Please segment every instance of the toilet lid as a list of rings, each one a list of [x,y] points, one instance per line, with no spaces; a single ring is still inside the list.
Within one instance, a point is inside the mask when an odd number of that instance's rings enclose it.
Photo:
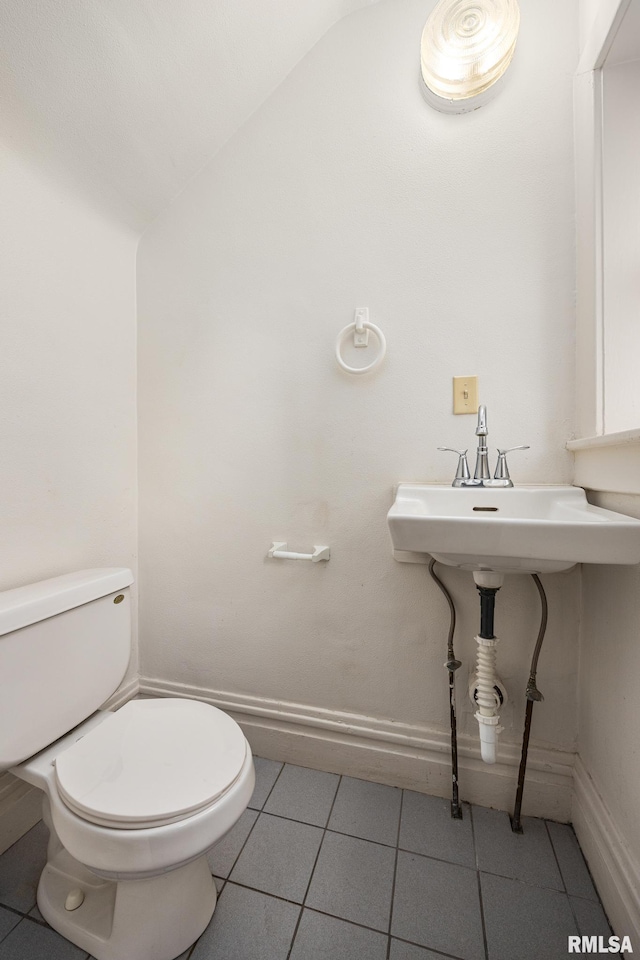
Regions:
[[[239,776],[246,758],[246,740],[238,724],[219,709],[197,701],[168,698],[131,701],[57,757],[55,767],[58,792],[65,804],[82,818],[101,825],[129,829],[157,826],[186,818],[212,803],[230,788]]]

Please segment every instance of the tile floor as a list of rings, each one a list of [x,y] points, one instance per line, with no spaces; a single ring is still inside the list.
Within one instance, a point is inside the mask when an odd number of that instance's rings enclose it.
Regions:
[[[257,785],[249,807],[233,830],[208,854],[220,896],[212,922],[199,940],[180,960],[492,960],[554,960],[567,957],[567,935],[610,935],[609,927],[571,827],[525,817],[525,834],[514,837],[506,814],[480,807],[466,808],[463,821],[451,821],[448,802],[422,794],[256,758]],[[87,960],[87,955],[45,925],[35,905],[37,879],[45,859],[47,830],[41,822],[0,858],[0,960]]]

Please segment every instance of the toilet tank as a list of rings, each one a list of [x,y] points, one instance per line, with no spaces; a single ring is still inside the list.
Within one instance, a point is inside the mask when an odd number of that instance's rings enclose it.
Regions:
[[[100,568],[72,573],[0,593],[0,771],[13,766],[43,749],[95,712],[117,688],[127,669],[131,644],[131,619],[129,587],[133,580],[132,572],[125,568]]]

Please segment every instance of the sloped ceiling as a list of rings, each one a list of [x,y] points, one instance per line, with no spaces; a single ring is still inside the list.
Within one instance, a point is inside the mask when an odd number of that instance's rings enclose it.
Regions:
[[[0,7],[0,136],[75,178],[84,191],[92,192],[137,228],[143,228],[207,162],[258,107],[335,21],[374,0],[2,0]]]

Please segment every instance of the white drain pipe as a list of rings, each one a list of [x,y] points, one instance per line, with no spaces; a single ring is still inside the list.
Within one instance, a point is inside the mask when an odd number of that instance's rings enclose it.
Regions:
[[[499,726],[499,718],[498,711],[500,702],[494,690],[499,681],[496,672],[496,647],[499,638],[487,638],[476,636],[478,645],[476,675],[477,702],[478,710],[475,715],[479,725],[482,761],[493,765],[496,761],[497,739],[503,728]],[[496,590],[500,588],[504,581],[504,574],[491,571],[474,571],[474,580],[477,586]]]
[[[482,761],[493,765],[496,761],[497,739],[503,728],[499,726],[499,718],[498,711],[499,700],[494,689],[498,681],[496,673],[496,646],[499,641],[497,637],[491,639],[475,636],[478,644],[476,675],[476,699],[478,710],[475,715],[479,725],[481,752]]]

